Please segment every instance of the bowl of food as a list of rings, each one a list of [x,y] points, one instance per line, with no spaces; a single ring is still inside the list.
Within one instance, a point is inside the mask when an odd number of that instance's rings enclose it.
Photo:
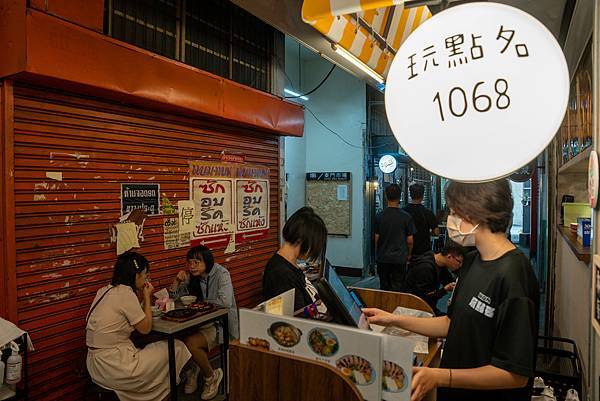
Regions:
[[[318,355],[325,357],[330,357],[335,355],[339,349],[339,342],[337,336],[331,331],[327,329],[321,328],[314,328],[309,332],[308,337],[308,343],[312,351]]]
[[[186,295],[187,296],[182,296],[179,298],[181,302],[184,306],[187,306],[195,302],[196,302],[197,298],[196,296]]]
[[[375,380],[375,372],[370,362],[364,358],[354,355],[346,355],[336,361],[336,366],[341,372],[345,376],[357,385],[371,385]]]
[[[287,348],[293,347],[299,343],[302,335],[302,333],[299,329],[292,325],[288,323],[282,322],[274,322],[267,331],[270,336],[280,345]]]
[[[384,360],[383,366],[382,379],[383,391],[396,393],[397,392],[401,392],[407,388],[407,378],[404,371],[402,367],[390,361]]]

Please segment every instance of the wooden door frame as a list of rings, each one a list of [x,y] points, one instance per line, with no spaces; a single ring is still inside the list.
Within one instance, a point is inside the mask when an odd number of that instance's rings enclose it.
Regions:
[[[14,109],[13,82],[9,80],[0,81],[0,163],[2,167],[2,173],[0,177],[0,316],[17,324],[17,307],[16,256],[14,177]]]

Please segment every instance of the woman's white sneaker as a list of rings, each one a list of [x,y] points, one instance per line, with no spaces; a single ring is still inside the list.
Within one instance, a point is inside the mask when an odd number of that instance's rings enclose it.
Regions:
[[[205,380],[204,389],[201,395],[201,400],[210,400],[216,396],[218,392],[219,386],[223,378],[223,372],[221,368],[219,368],[214,370],[212,377]]]

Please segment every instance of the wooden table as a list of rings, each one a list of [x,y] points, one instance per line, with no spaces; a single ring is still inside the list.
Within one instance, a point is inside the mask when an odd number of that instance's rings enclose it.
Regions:
[[[220,345],[221,349],[221,366],[224,374],[223,383],[226,396],[228,392],[228,373],[227,354],[229,346],[228,309],[224,308],[220,308],[215,311],[183,322],[177,322],[160,319],[153,319],[153,324],[152,331],[164,337],[167,337],[168,345],[170,384],[171,390],[170,392],[172,401],[178,401],[177,382],[177,373],[175,361],[175,349],[174,344],[176,334],[188,329],[220,321],[223,329],[223,344]]]

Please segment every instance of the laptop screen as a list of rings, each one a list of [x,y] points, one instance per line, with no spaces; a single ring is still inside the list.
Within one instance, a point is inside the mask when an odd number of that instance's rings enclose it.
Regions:
[[[341,280],[335,271],[327,261],[324,275],[331,287],[331,288],[337,296],[346,310],[349,314],[357,327],[361,328],[365,327],[364,317],[362,317],[362,311],[360,306]]]

